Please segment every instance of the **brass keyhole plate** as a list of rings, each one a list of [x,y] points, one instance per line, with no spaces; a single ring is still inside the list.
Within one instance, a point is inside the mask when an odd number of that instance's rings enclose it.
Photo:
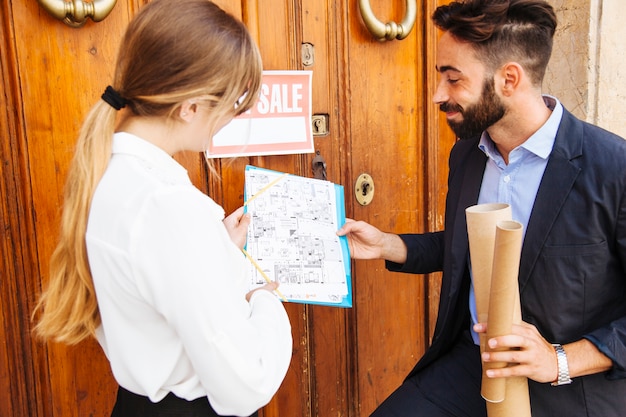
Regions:
[[[375,191],[373,178],[369,174],[363,173],[357,179],[355,183],[355,188],[354,188],[356,200],[363,206],[370,204],[374,196],[374,191]]]

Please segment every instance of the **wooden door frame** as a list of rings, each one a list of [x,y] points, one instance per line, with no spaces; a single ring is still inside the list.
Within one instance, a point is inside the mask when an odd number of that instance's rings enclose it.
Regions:
[[[35,295],[39,293],[40,278],[36,240],[36,232],[28,156],[27,136],[19,120],[23,120],[23,103],[19,88],[19,70],[17,62],[11,2],[3,2],[0,6],[0,72],[4,94],[0,98],[1,107],[7,110],[0,115],[0,162],[0,175],[2,179],[0,186],[0,199],[2,203],[2,244],[0,250],[2,261],[2,273],[0,277],[0,339],[5,341],[0,348],[0,362],[7,365],[0,375],[0,401],[9,404],[9,409],[15,416],[37,416],[52,415],[46,395],[50,390],[46,346],[34,341],[30,333],[31,326],[30,317]]]

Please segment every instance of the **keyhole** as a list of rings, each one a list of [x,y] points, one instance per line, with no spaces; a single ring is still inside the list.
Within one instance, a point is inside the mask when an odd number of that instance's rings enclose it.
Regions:
[[[321,132],[323,127],[322,120],[318,119],[317,119],[314,121],[315,129],[316,127],[315,131],[319,133],[320,132]]]
[[[315,157],[312,161],[312,170],[314,178],[319,179],[326,180],[327,176],[326,175],[326,163],[323,157],[321,156],[318,150]]]
[[[357,201],[363,206],[370,204],[373,199],[375,192],[375,187],[373,178],[367,173],[362,173],[357,179],[355,183],[354,190],[354,195]]]
[[[370,189],[370,184],[367,182],[363,182],[361,186],[362,190],[362,195],[365,197],[368,193]]]
[[[314,62],[314,47],[312,44],[308,43],[303,43],[301,48],[301,57],[303,66],[312,66]]]

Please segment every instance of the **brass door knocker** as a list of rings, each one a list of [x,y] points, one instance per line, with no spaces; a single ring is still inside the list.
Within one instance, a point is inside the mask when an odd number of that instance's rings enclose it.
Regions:
[[[115,5],[117,0],[93,0],[88,2],[81,0],[63,1],[65,0],[38,0],[39,4],[51,15],[55,18],[64,22],[69,26],[76,28],[83,26],[86,22],[88,17],[94,21],[98,22],[106,18]]]
[[[366,27],[379,41],[391,40],[396,39],[401,40],[407,37],[411,31],[415,23],[417,15],[417,7],[416,0],[406,0],[406,11],[402,22],[398,23],[393,21],[385,24],[377,19],[371,8],[369,0],[359,0],[358,3],[360,12]]]

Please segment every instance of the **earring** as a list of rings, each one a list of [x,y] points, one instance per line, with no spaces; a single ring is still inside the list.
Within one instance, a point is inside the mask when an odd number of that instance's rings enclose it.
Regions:
[[[181,113],[182,118],[183,117],[186,117],[187,116],[187,112],[185,112]]]

